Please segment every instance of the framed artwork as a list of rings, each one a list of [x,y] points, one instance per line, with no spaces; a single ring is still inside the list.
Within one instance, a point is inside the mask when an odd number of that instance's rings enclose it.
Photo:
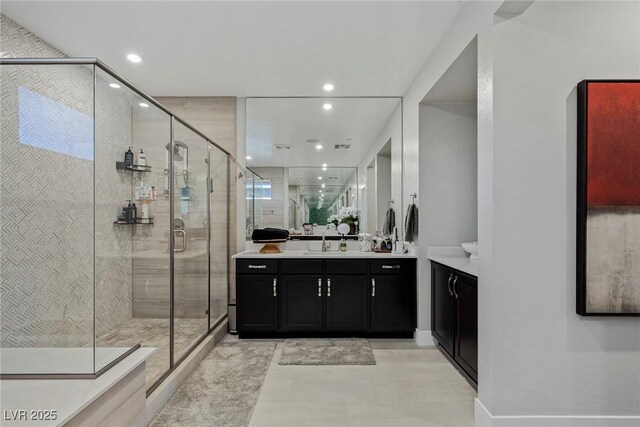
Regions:
[[[640,316],[640,80],[586,80],[578,83],[577,201],[577,313],[586,316]]]

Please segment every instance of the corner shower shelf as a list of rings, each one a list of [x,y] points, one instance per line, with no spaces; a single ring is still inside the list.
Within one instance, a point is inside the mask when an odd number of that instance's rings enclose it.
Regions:
[[[136,218],[136,221],[133,223],[128,223],[115,221],[114,224],[115,225],[153,225],[153,218],[148,218],[144,219],[145,221],[146,222],[142,222],[142,218]]]
[[[116,169],[118,170],[122,170],[136,172],[151,172],[151,166],[143,165],[138,165],[134,164],[132,165],[128,165],[127,166],[125,162],[116,162]]]

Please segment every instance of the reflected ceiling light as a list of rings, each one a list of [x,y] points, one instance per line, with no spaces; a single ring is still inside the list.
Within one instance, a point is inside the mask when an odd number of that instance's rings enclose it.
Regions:
[[[329,83],[327,83],[323,86],[323,90],[329,92],[333,90],[334,88],[333,84]]]
[[[322,176],[318,176],[318,180],[322,180],[323,179]]]
[[[325,188],[325,184],[324,183],[320,186],[323,188]]]
[[[321,190],[319,190],[319,193],[323,193],[323,191]]]
[[[119,84],[115,83],[113,83],[109,84],[110,87],[115,89],[119,89],[121,86]]]
[[[318,144],[315,146],[316,150],[320,150],[324,147],[320,144]]]
[[[332,104],[328,103],[326,103],[323,105],[323,109],[329,111],[327,110],[331,110],[333,108]]]
[[[325,162],[323,165],[322,163],[322,167],[325,168],[328,166]]]
[[[252,158],[252,157],[247,155],[246,158],[246,160],[251,160]]]
[[[130,53],[127,55],[127,59],[132,62],[135,63],[140,63],[142,59],[141,58],[140,56],[134,53]]]
[[[149,104],[144,102],[140,102],[139,105],[141,107],[145,108],[149,107]]]
[[[325,171],[328,169],[325,167],[323,167],[322,170]]]

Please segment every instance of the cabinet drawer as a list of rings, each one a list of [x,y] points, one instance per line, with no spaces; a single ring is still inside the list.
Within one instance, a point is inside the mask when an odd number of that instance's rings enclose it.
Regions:
[[[367,260],[361,260],[346,259],[342,260],[326,260],[326,274],[361,274],[366,275],[367,271]]]
[[[322,260],[296,259],[290,259],[288,260],[283,260],[281,266],[283,274],[304,274],[308,275],[317,274],[321,275],[323,269]]]
[[[278,261],[276,260],[245,259],[241,259],[237,261],[237,274],[278,274]]]
[[[416,260],[398,259],[400,260],[392,259],[388,259],[384,260],[371,260],[371,274],[408,274],[413,273],[413,266]]]

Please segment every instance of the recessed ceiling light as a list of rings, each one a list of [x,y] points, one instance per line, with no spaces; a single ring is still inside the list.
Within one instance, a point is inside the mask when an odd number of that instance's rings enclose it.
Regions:
[[[319,189],[319,193],[322,193],[324,191],[320,190]]]
[[[130,53],[127,55],[127,59],[132,62],[135,63],[140,63],[142,59],[141,58],[140,56],[134,53]]]
[[[333,108],[332,104],[328,103],[326,103],[323,105],[323,109],[326,110],[331,110]]]
[[[119,89],[121,86],[119,84],[115,83],[113,83],[109,84],[110,87],[115,89]]]
[[[328,165],[326,163],[321,165],[323,166],[321,167],[326,168]]]
[[[323,179],[322,176],[318,176],[318,180],[322,180]]]
[[[325,171],[327,170],[327,167],[323,167],[322,170]]]
[[[149,104],[144,102],[140,102],[139,105],[141,107],[145,108],[149,107]]]
[[[250,156],[246,156],[246,160],[250,160],[253,158]]]
[[[323,90],[329,92],[333,90],[334,88],[333,84],[329,83],[327,83],[323,86]]]
[[[315,146],[316,150],[320,150],[324,147],[320,144],[318,144]]]

